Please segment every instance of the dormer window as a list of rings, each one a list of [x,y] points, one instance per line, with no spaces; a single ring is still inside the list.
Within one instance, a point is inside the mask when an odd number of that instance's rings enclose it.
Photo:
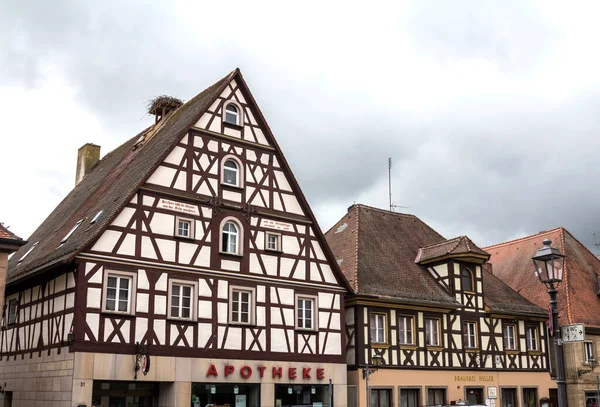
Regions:
[[[236,125],[240,125],[240,114],[239,109],[235,104],[231,103],[228,103],[225,109],[225,120],[223,120],[227,123]]]
[[[472,273],[468,268],[464,268],[462,271],[461,276],[462,290],[468,292],[473,292],[474,290],[473,274]]]
[[[229,159],[224,162],[223,168],[223,183],[234,186],[240,186],[239,179],[239,170],[238,165],[233,159]]]

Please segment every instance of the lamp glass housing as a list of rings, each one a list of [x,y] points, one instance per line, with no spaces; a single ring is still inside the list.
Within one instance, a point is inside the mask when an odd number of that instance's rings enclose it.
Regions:
[[[377,366],[381,366],[382,362],[382,358],[383,359],[381,355],[375,354],[372,358],[374,366],[379,367]]]
[[[552,286],[561,282],[563,278],[565,256],[557,249],[550,246],[551,240],[547,239],[543,241],[544,247],[537,250],[536,255],[532,258],[537,276],[542,283],[548,286]]]

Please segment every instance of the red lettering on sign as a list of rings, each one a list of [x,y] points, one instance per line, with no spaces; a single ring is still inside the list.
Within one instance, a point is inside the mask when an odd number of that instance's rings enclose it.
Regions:
[[[325,375],[324,368],[317,368],[317,379],[319,379],[320,380],[325,378]]]
[[[209,369],[208,370],[206,375],[207,377],[212,376],[218,377],[218,373],[216,368],[215,365],[210,365]]]
[[[288,375],[290,379],[295,379],[297,377],[296,368],[289,368]]]
[[[258,369],[260,374],[260,378],[263,378],[264,376],[264,371],[266,370],[266,366],[259,366]]]
[[[311,368],[303,368],[303,379],[311,379],[311,377],[310,372]]]
[[[226,365],[224,370],[225,372],[225,377],[227,377],[234,372],[235,369],[234,366],[228,365]]]
[[[251,367],[247,366],[243,366],[240,370],[240,374],[242,377],[247,379],[248,378],[252,375],[252,371]]]
[[[277,377],[281,378],[282,376],[282,368],[277,368],[273,367],[272,370],[272,374],[273,378]]]

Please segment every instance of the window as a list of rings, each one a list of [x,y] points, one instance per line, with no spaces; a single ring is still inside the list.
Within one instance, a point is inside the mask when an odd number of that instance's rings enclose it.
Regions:
[[[71,235],[73,234],[83,221],[83,218],[76,223],[76,224],[63,238],[60,243],[62,244],[66,242]]]
[[[238,225],[232,221],[228,221],[223,224],[222,230],[222,252],[232,254],[240,254],[239,247],[239,243],[240,231]]]
[[[8,312],[8,325],[10,325],[15,324],[17,320],[18,300],[16,299],[12,299],[9,301]]]
[[[527,350],[530,351],[537,351],[539,350],[538,341],[538,331],[537,327],[533,326],[529,326],[527,327],[526,328],[526,340]]]
[[[501,407],[518,407],[517,400],[517,389],[513,388],[502,388],[501,391]]]
[[[236,125],[240,125],[240,114],[239,109],[235,104],[231,103],[230,103],[226,105],[225,110],[225,120],[223,120],[227,123]]]
[[[386,321],[387,315],[378,313],[370,313],[370,342],[375,343],[386,343]]]
[[[190,219],[182,218],[177,216],[175,217],[176,225],[175,236],[185,238],[194,239],[194,220]]]
[[[477,348],[477,341],[476,322],[463,322],[463,344],[465,348]]]
[[[247,288],[231,287],[230,296],[230,322],[240,324],[254,324],[254,290]]]
[[[472,272],[468,268],[464,268],[461,273],[462,289],[463,291],[474,292],[473,276]]]
[[[182,280],[170,280],[169,293],[169,318],[193,320],[196,316],[195,311],[196,298],[195,294],[197,291],[195,282]]]
[[[19,259],[18,263],[21,263],[35,248],[38,245],[39,241],[38,241],[34,243],[23,256]]]
[[[586,392],[585,393],[585,407],[598,407],[597,398],[598,396],[596,391],[588,391]]]
[[[426,331],[426,346],[440,346],[439,333],[439,320],[432,318],[425,319]]]
[[[414,345],[414,339],[413,330],[414,332],[413,323],[414,319],[410,316],[399,316],[399,343],[403,345]]]
[[[446,388],[427,388],[427,405],[447,405],[446,398]]]
[[[103,212],[103,210],[98,211],[96,214],[90,222],[90,224],[95,224],[99,219]]]
[[[302,329],[313,330],[317,328],[316,318],[317,312],[317,301],[316,297],[301,296],[299,294],[296,298],[296,316],[297,322],[296,329]]]
[[[537,389],[535,388],[523,388],[523,397],[522,401],[523,407],[537,407],[537,399],[538,401],[537,393]]]
[[[239,171],[239,167],[237,162],[232,159],[227,159],[223,165],[223,178],[222,182],[225,184],[238,187],[240,186]]]
[[[135,298],[136,276],[134,273],[120,272],[111,272],[113,271],[105,273],[104,283],[105,293],[103,300],[103,311],[133,314],[135,310]]]
[[[594,359],[593,342],[586,342],[588,341],[584,342],[584,361],[585,363],[589,363]]]
[[[511,324],[507,325],[504,325],[503,330],[503,334],[504,346],[505,350],[517,350],[516,341],[516,326]]]
[[[281,235],[274,233],[267,232],[266,235],[266,250],[277,251],[281,251],[281,244],[280,246]]]
[[[392,400],[392,389],[371,389],[370,401],[371,407],[393,407]]]
[[[420,400],[420,389],[416,388],[400,388],[400,407],[418,407],[421,405]]]

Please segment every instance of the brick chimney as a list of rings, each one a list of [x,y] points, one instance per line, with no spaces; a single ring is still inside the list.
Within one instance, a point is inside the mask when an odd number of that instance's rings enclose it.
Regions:
[[[100,146],[91,143],[87,143],[79,148],[78,152],[76,174],[76,185],[88,174],[97,163],[100,158]]]

